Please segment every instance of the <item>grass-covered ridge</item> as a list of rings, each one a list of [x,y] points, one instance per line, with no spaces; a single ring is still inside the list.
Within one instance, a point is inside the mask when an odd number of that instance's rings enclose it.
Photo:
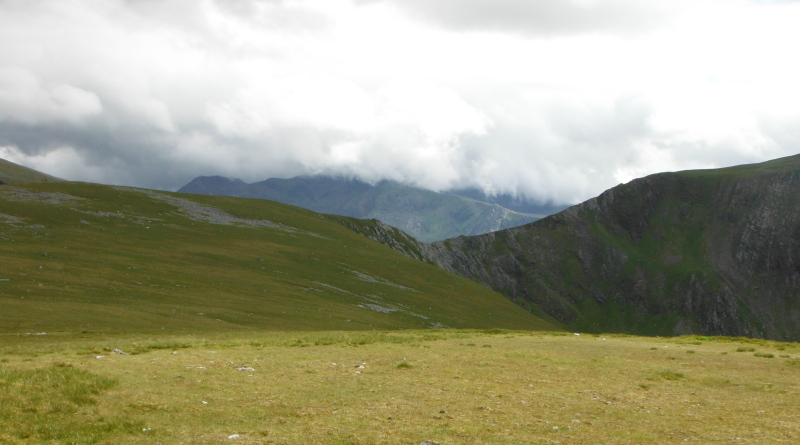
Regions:
[[[1,159],[0,160],[0,184],[8,184],[32,182],[62,181],[61,179],[48,175],[26,167]]]
[[[49,182],[0,186],[0,332],[25,333],[64,331],[142,332],[165,331],[219,331],[245,329],[295,330],[341,330],[449,327],[538,329],[554,327],[526,313],[498,294],[476,284],[400,254],[355,233],[329,217],[290,206],[259,200],[174,194],[73,182]]]

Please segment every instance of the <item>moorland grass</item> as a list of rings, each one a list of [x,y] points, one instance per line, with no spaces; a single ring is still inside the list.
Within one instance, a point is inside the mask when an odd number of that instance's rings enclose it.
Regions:
[[[698,337],[658,338],[611,335],[564,335],[531,331],[421,330],[408,331],[342,332],[237,332],[184,335],[122,335],[0,336],[0,400],[13,402],[0,404],[0,443],[104,443],[389,444],[410,444],[430,440],[445,444],[506,444],[537,443],[606,444],[696,442],[793,443],[800,434],[800,416],[795,409],[800,401],[800,344],[761,341],[761,351],[783,351],[787,357],[767,360],[748,354],[723,354],[748,342],[703,340]],[[679,353],[691,347],[695,354]]]
[[[430,327],[475,328],[558,329],[555,324],[541,320],[494,291],[425,263],[409,258],[342,225],[343,217],[330,217],[283,204],[254,199],[172,194],[73,182],[0,185],[0,226],[0,333],[85,332],[169,333],[258,329],[277,330],[356,330],[426,328]],[[169,198],[196,207],[204,206],[217,219],[199,220]],[[240,221],[268,221],[282,227],[252,226]],[[218,215],[229,215],[235,222],[219,221]]]

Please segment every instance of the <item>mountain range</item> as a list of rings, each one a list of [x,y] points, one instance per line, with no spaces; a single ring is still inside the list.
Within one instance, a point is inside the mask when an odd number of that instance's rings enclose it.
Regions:
[[[537,206],[507,195],[489,196],[472,189],[457,190],[450,193],[439,193],[386,180],[373,184],[347,178],[319,176],[304,176],[287,179],[273,178],[250,184],[238,179],[231,179],[218,176],[200,176],[178,190],[178,192],[266,199],[293,205],[322,213],[335,214],[364,219],[377,219],[402,230],[423,242],[430,242],[462,235],[475,235],[527,224],[562,208],[551,205]],[[497,203],[504,202],[520,210],[512,210]]]

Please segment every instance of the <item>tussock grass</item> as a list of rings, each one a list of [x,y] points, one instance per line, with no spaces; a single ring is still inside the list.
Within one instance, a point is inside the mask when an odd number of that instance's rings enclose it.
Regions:
[[[96,398],[115,386],[117,381],[61,363],[40,368],[0,368],[0,443],[44,443],[51,442],[85,444],[96,443],[110,435],[138,433],[141,424],[124,418],[117,413],[102,415],[95,412]]]
[[[685,377],[684,374],[675,372],[668,370],[664,370],[666,371],[661,371],[656,373],[651,377],[647,378],[650,380],[656,380],[658,379],[672,381],[683,379]]]
[[[800,401],[799,358],[764,360],[751,354],[720,354],[742,345],[732,341],[706,341],[690,347],[697,353],[687,355],[684,339],[605,335],[601,338],[525,331],[418,330],[362,332],[216,332],[188,335],[72,335],[34,337],[0,336],[0,391],[4,403],[0,404],[0,443],[126,443],[139,444],[224,443],[265,444],[410,444],[430,440],[445,444],[506,444],[535,443],[606,444],[695,442],[701,443],[734,442],[737,437],[744,443],[793,443],[800,434],[800,416],[793,414]],[[795,343],[765,342],[763,347],[797,350]],[[650,349],[678,352],[674,361]],[[122,355],[105,352],[114,348],[139,354]],[[52,385],[47,381],[66,381],[66,385]],[[469,343],[492,347],[465,347]]]

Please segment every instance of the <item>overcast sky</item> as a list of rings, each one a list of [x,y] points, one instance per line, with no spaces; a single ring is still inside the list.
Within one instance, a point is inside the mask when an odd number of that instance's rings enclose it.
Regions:
[[[107,0],[0,0],[0,157],[67,179],[175,190],[198,175],[222,175],[252,181],[305,174],[341,174],[369,181],[390,178],[437,190],[475,185],[490,193],[515,193],[535,201],[579,202],[621,182],[660,171],[719,167],[766,160],[800,152],[800,2],[729,0]]]

